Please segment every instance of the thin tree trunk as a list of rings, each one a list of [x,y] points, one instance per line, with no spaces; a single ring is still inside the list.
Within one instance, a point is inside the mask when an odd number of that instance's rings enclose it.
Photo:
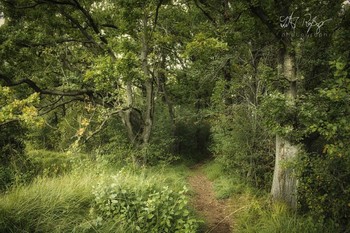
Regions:
[[[176,139],[176,125],[174,108],[172,102],[169,97],[166,85],[166,76],[164,71],[166,68],[166,60],[165,55],[163,52],[161,55],[161,60],[159,69],[156,76],[158,81],[158,89],[163,98],[164,103],[167,105],[169,116],[171,126],[171,130],[173,138],[175,141],[173,142],[172,151],[174,153],[178,152],[178,143]]]
[[[142,141],[143,145],[147,145],[150,140],[153,123],[154,111],[154,87],[153,78],[149,72],[148,61],[149,48],[148,46],[149,40],[148,21],[148,17],[145,11],[142,21],[143,26],[142,41],[142,47],[141,56],[142,68],[146,81],[145,80],[146,100],[146,105],[144,117],[144,126],[142,134]]]

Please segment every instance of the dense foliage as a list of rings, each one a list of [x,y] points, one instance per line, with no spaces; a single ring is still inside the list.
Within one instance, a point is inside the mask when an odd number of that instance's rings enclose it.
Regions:
[[[299,214],[310,215],[319,222],[333,223],[342,230],[349,229],[350,209],[350,31],[350,1],[285,0],[281,1],[181,0],[102,0],[0,0],[0,49],[0,190],[6,192],[29,183],[29,194],[34,188],[37,177],[55,178],[68,176],[84,153],[98,165],[132,166],[136,169],[184,160],[200,160],[213,156],[223,169],[224,174],[235,178],[227,182],[223,178],[221,186],[229,186],[239,180],[271,194],[274,202],[283,201],[293,208],[297,205]],[[185,192],[144,184],[122,184],[107,180],[104,185],[96,186],[94,198],[92,192],[82,203],[83,208],[94,201],[95,219],[107,221],[106,228],[118,225],[137,229],[162,229],[171,232],[182,231],[185,224],[189,232],[196,230],[197,223],[182,207],[187,204]],[[9,220],[20,227],[23,216]],[[121,199],[128,210],[115,206]],[[228,197],[231,190],[225,188],[222,197]],[[41,229],[40,225],[22,231]]]
[[[107,222],[114,222],[122,232],[182,232],[187,233],[196,232],[199,221],[192,217],[188,209],[188,197],[185,195],[187,191],[185,187],[179,191],[175,191],[166,186],[162,187],[143,178],[131,177],[127,177],[128,183],[123,182],[126,177],[125,172],[121,172],[116,175],[106,184],[100,184],[96,187],[94,192],[95,198],[95,203],[92,210],[96,219],[96,226],[105,224]]]

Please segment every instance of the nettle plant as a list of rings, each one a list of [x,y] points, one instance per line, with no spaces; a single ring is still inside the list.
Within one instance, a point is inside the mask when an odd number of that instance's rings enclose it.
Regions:
[[[177,192],[166,186],[162,187],[143,178],[125,175],[122,171],[117,176],[113,176],[111,181],[99,184],[94,190],[95,200],[91,213],[94,219],[94,224],[98,227],[103,227],[103,225],[113,222],[120,229],[126,232],[167,232],[190,233],[195,232],[198,228],[200,221],[195,219],[188,207],[188,199],[186,195],[187,190],[186,186]]]

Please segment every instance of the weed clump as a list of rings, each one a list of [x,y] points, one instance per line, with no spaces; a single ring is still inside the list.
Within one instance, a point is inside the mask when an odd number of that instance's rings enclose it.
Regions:
[[[121,232],[168,232],[189,233],[196,232],[199,225],[199,221],[195,219],[188,207],[188,199],[186,195],[187,190],[185,186],[180,190],[175,190],[171,189],[167,186],[161,186],[162,182],[157,182],[157,179],[152,179],[131,175],[122,171],[116,175],[112,177],[110,181],[101,183],[94,189],[95,203],[92,209],[92,214],[95,218],[94,225],[98,228],[104,225],[117,225]]]

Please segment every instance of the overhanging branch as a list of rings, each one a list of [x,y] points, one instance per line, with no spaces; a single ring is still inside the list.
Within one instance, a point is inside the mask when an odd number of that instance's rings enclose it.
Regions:
[[[62,9],[60,10],[62,11],[60,11],[63,16],[74,25],[78,28],[81,33],[89,40],[87,41],[90,41],[97,45],[98,47],[98,44],[94,39],[83,27],[78,21],[79,20],[77,20],[67,13]]]
[[[250,3],[249,6],[250,11],[259,18],[264,25],[266,25],[269,30],[275,37],[275,38],[283,44],[283,46],[286,46],[287,44],[285,40],[283,38],[281,32],[277,30],[273,22],[272,21],[260,6],[252,5],[254,4]]]
[[[44,2],[40,1],[37,2],[32,4],[24,5],[20,6],[16,5],[14,1],[4,1],[5,4],[7,4],[16,9],[29,9],[37,7],[39,5],[44,4]]]
[[[95,21],[89,12],[83,7],[82,6],[77,0],[72,0],[75,2],[77,9],[79,9],[83,14],[86,18],[92,28],[97,35],[99,35],[100,40],[105,44],[108,44],[108,42],[107,40],[101,33],[97,23]]]
[[[69,39],[59,39],[54,41],[45,43],[34,43],[23,41],[16,42],[17,45],[30,48],[33,47],[37,47],[44,46],[42,47],[49,46],[54,46],[58,44],[73,43],[79,43],[84,44],[93,43],[95,42],[85,40]]]
[[[63,96],[79,96],[84,95],[91,96],[93,95],[93,91],[91,90],[73,90],[67,91],[53,90],[43,89],[38,86],[35,82],[30,79],[24,79],[14,82],[9,78],[2,74],[0,74],[0,79],[4,80],[6,84],[6,86],[18,86],[24,84],[28,85],[28,86],[36,92],[42,94],[52,95]]]
[[[44,112],[40,113],[39,116],[41,116],[45,115],[50,112],[60,107],[71,103],[77,101],[84,101],[84,98],[80,97],[76,97],[76,98],[71,99],[67,101],[63,102],[59,104],[55,103],[52,107]]]

